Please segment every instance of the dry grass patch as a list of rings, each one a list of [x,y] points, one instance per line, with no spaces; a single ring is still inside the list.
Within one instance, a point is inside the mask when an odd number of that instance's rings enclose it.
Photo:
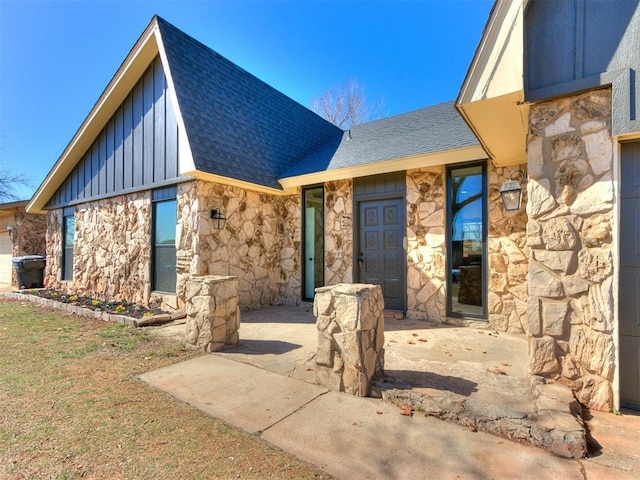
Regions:
[[[153,389],[137,379],[136,375],[198,355],[178,343],[125,326],[69,315],[23,302],[0,298],[0,478],[67,479],[129,478],[133,479],[220,478],[290,479],[307,478],[331,478],[327,474],[260,440]]]

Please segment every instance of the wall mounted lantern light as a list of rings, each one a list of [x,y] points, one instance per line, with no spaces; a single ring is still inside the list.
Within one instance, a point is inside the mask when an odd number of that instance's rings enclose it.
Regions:
[[[212,209],[211,212],[211,217],[214,221],[214,226],[216,229],[220,229],[224,228],[226,220],[226,216],[222,213],[220,209]]]
[[[526,173],[522,170],[517,169],[510,172],[509,176],[509,180],[504,182],[500,188],[500,192],[505,211],[516,211],[521,208],[522,192],[522,188],[519,182],[513,179],[514,174],[520,174],[524,183],[527,183],[528,179]]]
[[[14,240],[14,236],[13,227],[10,225],[6,227],[6,230],[9,237],[12,241]]]

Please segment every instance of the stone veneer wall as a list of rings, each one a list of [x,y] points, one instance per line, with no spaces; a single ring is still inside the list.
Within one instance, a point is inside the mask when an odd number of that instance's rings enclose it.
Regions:
[[[54,210],[46,213],[46,246],[45,250],[46,262],[44,274],[44,283],[45,287],[54,288],[61,288],[60,281],[62,266],[62,210]]]
[[[446,313],[446,279],[445,192],[445,170],[443,166],[406,171],[407,267],[407,318],[444,322]]]
[[[443,165],[407,171],[406,197],[407,219],[407,317],[444,323],[452,320],[446,318],[446,275],[448,264],[446,257],[446,170]],[[499,191],[501,185],[508,177],[510,171],[519,167],[503,168],[495,167],[489,162],[488,169],[488,262],[488,320],[491,328],[512,333],[524,333],[523,325],[526,321],[526,279],[528,267],[526,241],[526,215],[524,211],[510,213],[504,211]]]
[[[216,275],[221,276],[232,276],[238,278],[240,306],[242,310],[256,309],[267,305],[282,304],[294,305],[300,303],[301,273],[300,265],[301,251],[301,202],[299,194],[288,196],[276,196],[231,186],[201,181],[180,184],[178,195],[178,221],[177,244],[178,295],[183,298],[185,286],[190,276]],[[227,219],[224,228],[215,228],[216,221],[210,218],[211,209],[220,209]]]
[[[353,279],[353,184],[351,179],[329,182],[324,184],[325,199],[325,285],[333,285],[341,283],[351,283]]]
[[[509,179],[510,171],[518,169],[526,171],[526,166],[520,165],[505,167],[496,167],[489,161],[488,170],[488,244],[487,248],[488,260],[488,290],[487,307],[489,322],[492,328],[499,331],[521,334],[527,330],[527,282],[529,249],[526,244],[526,226],[527,222],[526,207],[526,187],[523,187],[522,208],[516,212],[505,212],[500,193],[500,188],[503,182]],[[520,176],[514,175],[514,179],[524,182]]]
[[[529,299],[528,304],[530,364],[531,373],[559,381],[571,387],[577,395],[579,401],[591,408],[609,410],[612,406],[612,383],[614,370],[613,319],[613,283],[612,222],[614,194],[612,174],[613,166],[613,141],[611,135],[611,113],[610,90],[597,90],[532,106],[529,118],[529,132],[527,157],[529,170],[527,244],[532,249],[528,279]]]
[[[47,227],[47,259],[45,286],[105,300],[128,301],[137,303],[148,304],[150,300],[151,282],[150,278],[151,202],[150,191],[118,196],[103,200],[89,202],[77,206],[75,216],[74,273],[73,282],[61,281],[62,257],[62,210],[57,210],[50,213]]]
[[[46,251],[46,239],[47,219],[46,215],[26,214],[28,213],[20,212],[14,215],[13,225],[17,233],[13,246],[13,256],[36,255],[45,255]]]

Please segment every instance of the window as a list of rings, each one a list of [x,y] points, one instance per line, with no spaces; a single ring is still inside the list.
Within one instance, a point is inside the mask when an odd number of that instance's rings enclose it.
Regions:
[[[152,197],[153,210],[152,215],[153,220],[152,251],[152,289],[158,291],[169,293],[176,293],[176,253],[175,238],[177,213],[176,188],[171,187],[154,191]]]
[[[486,172],[484,163],[452,167],[448,169],[448,208],[447,217],[449,269],[448,274],[448,316],[486,318],[486,284],[485,280],[486,264],[486,227],[485,222],[486,202]]]
[[[324,231],[323,200],[324,196],[323,187],[316,187],[303,190],[304,216],[304,260],[304,286],[303,297],[307,300],[313,300],[316,288],[321,287],[324,282],[324,263],[323,259],[324,251]]]
[[[68,207],[63,210],[62,235],[62,280],[67,281],[73,281],[73,252],[75,232],[75,224],[74,207]]]

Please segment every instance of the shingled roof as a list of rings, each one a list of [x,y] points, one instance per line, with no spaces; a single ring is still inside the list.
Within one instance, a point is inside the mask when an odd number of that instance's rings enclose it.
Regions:
[[[452,101],[441,104],[355,126],[344,133],[341,139],[331,141],[285,172],[282,177],[293,177],[317,172],[358,166],[383,161],[441,152],[480,145],[473,133],[456,111]]]
[[[196,169],[201,171],[273,188],[282,189],[276,179],[286,170],[321,147],[342,135],[342,130],[231,62],[162,19],[157,17],[158,25]]]
[[[179,138],[178,181],[191,177],[234,184],[276,193],[309,184],[444,163],[487,158],[476,139],[450,102],[357,126],[345,132],[157,16],[156,15],[142,34],[34,195],[27,208],[30,213],[42,212],[105,127],[154,59],[160,55],[169,90],[173,94]]]

